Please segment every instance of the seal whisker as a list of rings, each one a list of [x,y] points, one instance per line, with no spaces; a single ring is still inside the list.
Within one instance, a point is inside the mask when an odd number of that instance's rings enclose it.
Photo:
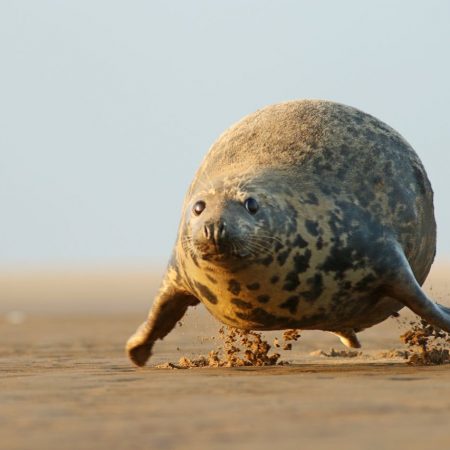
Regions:
[[[239,242],[235,243],[237,244],[240,251],[243,251],[251,255],[251,256],[255,256],[255,251],[248,243],[239,241],[241,242]]]
[[[194,238],[191,236],[184,236],[181,240],[181,244],[184,251],[192,257],[197,257],[198,255],[197,249],[195,245]]]
[[[252,238],[257,239],[261,239],[279,242],[279,243],[283,243],[282,240],[272,235],[258,232],[252,235],[251,234]]]
[[[200,185],[203,190],[201,191],[197,191],[197,195],[202,196],[200,195],[204,195],[210,190],[210,186],[208,186],[203,180],[199,179],[197,181]]]
[[[267,253],[271,249],[251,241],[249,241],[244,243],[245,247],[246,248],[250,250],[251,249],[255,254],[255,252],[262,253]]]
[[[272,248],[273,244],[279,241],[270,240],[264,239],[266,238],[261,239],[253,238],[254,239],[249,239],[253,242],[266,247],[268,248]]]
[[[267,249],[271,249],[274,242],[277,242],[275,241],[268,241],[264,239],[259,239],[255,237],[251,236],[248,238],[248,242],[250,242],[259,246]]]
[[[207,171],[204,171],[203,173],[207,179],[207,180],[209,184],[209,190],[215,191],[213,190],[215,190],[215,186],[210,177]]]
[[[281,242],[281,239],[273,236],[269,234],[264,234],[260,232],[256,232],[249,234],[249,236],[255,239],[262,240],[277,241]]]
[[[248,244],[250,244],[254,246],[255,247],[261,248],[269,250],[271,247],[272,246],[264,242],[259,242],[253,239],[249,239],[248,242]]]

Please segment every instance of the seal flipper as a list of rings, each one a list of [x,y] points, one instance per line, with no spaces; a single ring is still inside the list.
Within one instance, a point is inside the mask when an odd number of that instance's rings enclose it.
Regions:
[[[333,334],[339,337],[339,338],[344,345],[349,348],[361,348],[361,345],[355,332],[353,329],[345,329],[347,330],[334,331]]]
[[[426,295],[417,281],[405,256],[400,246],[396,243],[397,255],[397,266],[392,268],[392,277],[387,286],[386,290],[389,295],[405,305],[415,313],[432,325],[437,327],[447,332],[450,332],[450,308],[435,303],[430,299]]]
[[[126,346],[126,350],[131,361],[138,366],[144,366],[152,353],[152,348],[156,340],[162,339],[173,329],[176,324],[183,316],[189,306],[193,306],[198,304],[199,300],[188,292],[181,290],[170,281],[169,271],[163,282],[163,284],[152,306],[147,319],[128,340]]]

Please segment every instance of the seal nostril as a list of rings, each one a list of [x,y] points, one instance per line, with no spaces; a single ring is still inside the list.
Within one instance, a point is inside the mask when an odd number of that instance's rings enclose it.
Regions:
[[[207,239],[209,239],[211,234],[208,226],[206,225],[204,225],[203,230],[204,237]]]
[[[221,222],[219,225],[218,229],[219,233],[219,235],[222,239],[225,236],[226,232],[226,226],[225,222]]]

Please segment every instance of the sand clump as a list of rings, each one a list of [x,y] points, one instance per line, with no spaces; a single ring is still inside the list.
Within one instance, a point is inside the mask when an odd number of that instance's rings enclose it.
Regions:
[[[284,331],[281,338],[275,337],[271,346],[260,332],[242,330],[235,328],[224,326],[219,329],[218,338],[214,337],[204,338],[201,342],[210,341],[220,342],[216,348],[207,354],[192,358],[183,355],[177,363],[169,362],[155,366],[159,368],[184,369],[202,367],[229,367],[289,365],[289,361],[282,361],[280,351],[292,351],[292,344],[301,337],[299,331],[295,329]],[[409,329],[401,335],[401,341],[408,346],[406,350],[393,349],[381,352],[378,357],[385,359],[399,359],[404,360],[410,365],[435,365],[450,364],[450,334],[429,324],[423,320],[408,322]],[[319,350],[310,353],[310,356],[332,358],[359,358],[363,356],[363,352],[351,350],[336,350],[332,347],[329,351]],[[401,326],[406,323],[400,321]]]
[[[202,355],[196,358],[181,357],[177,364],[173,363],[165,363],[155,367],[160,368],[185,369],[197,367],[228,367],[261,366],[286,365],[288,362],[280,360],[281,355],[277,352],[270,353],[272,346],[263,338],[262,334],[254,331],[247,331],[225,326],[219,328],[219,338],[221,342],[217,348],[209,352],[207,356]],[[285,330],[282,337],[282,343],[278,338],[274,338],[273,347],[288,350],[292,350],[292,341],[296,341],[300,338],[300,334],[298,330]]]
[[[427,323],[424,319],[417,321],[411,321],[409,330],[401,336],[401,340],[408,346],[408,364],[413,365],[438,365],[450,363],[450,334],[442,330]]]
[[[410,351],[406,350],[390,349],[391,350],[381,352],[378,356],[379,358],[386,359],[401,359],[408,360],[410,356]]]
[[[336,350],[332,348],[327,352],[326,352],[322,350],[317,350],[310,353],[308,355],[312,356],[335,357],[342,358],[354,358],[362,356],[362,352],[358,351],[348,350]]]

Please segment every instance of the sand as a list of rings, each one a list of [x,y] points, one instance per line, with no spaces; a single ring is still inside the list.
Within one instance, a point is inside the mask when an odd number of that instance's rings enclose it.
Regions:
[[[144,317],[149,302],[144,297],[155,287],[145,272],[110,275],[106,272],[88,277],[90,290],[79,288],[86,274],[54,274],[46,279],[54,281],[54,290],[37,274],[5,274],[0,277],[0,428],[0,449],[224,449],[312,448],[317,449],[420,449],[428,447],[450,448],[450,365],[426,366],[408,366],[404,355],[408,348],[398,337],[406,331],[395,318],[359,334],[364,348],[348,353],[335,336],[320,332],[303,332],[290,350],[283,350],[282,333],[268,333],[264,336],[270,344],[278,337],[279,347],[273,346],[270,351],[280,353],[279,360],[289,364],[261,367],[224,367],[177,369],[155,367],[184,358],[196,359],[217,347],[219,325],[198,306],[167,339],[157,344],[149,367],[137,369],[131,366],[123,351],[124,342]],[[443,303],[450,305],[449,266],[443,265],[434,269],[426,290]],[[134,294],[126,301],[120,299],[128,292]]]

